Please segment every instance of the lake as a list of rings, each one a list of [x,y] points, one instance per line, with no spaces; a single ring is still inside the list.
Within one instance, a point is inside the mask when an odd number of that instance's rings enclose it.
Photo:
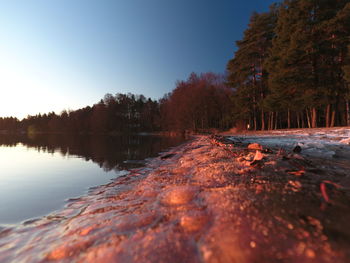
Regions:
[[[129,169],[142,166],[147,158],[154,157],[159,153],[179,144],[184,141],[185,138],[160,136],[140,136],[132,135],[126,136],[50,135],[40,135],[35,136],[13,135],[0,135],[0,225],[6,225],[17,224],[32,219],[44,216],[63,207],[67,199],[76,197],[86,194],[91,187],[108,183],[114,178],[127,174]]]

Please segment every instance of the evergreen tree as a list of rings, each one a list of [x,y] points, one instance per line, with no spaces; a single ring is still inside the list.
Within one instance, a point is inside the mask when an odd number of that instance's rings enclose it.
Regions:
[[[350,97],[350,44],[348,47],[347,53],[347,57],[346,55],[344,64],[343,68],[344,78],[344,83],[347,92],[345,97],[346,115],[346,125],[349,126],[350,126],[350,107],[349,103]]]
[[[317,63],[319,66],[318,78],[322,96],[321,101],[322,105],[320,110],[324,112],[324,125],[328,127],[343,123],[340,117],[341,105],[344,105],[344,98],[347,92],[345,88],[342,68],[344,64],[344,60],[347,50],[350,21],[349,5],[348,0],[325,0],[323,1],[315,1],[317,8],[315,14],[317,18],[317,24],[315,29],[317,53]]]
[[[268,51],[271,46],[277,17],[277,8],[274,4],[269,12],[260,14],[254,13],[251,18],[248,28],[244,33],[244,39],[236,42],[238,49],[233,59],[229,61],[227,68],[229,76],[228,77],[229,83],[236,92],[234,99],[234,103],[242,112],[236,113],[236,117],[248,119],[247,121],[254,129],[258,129],[260,119],[260,125],[261,129],[265,129],[265,113],[262,104],[267,92],[267,72],[264,67],[264,63],[268,56]]]
[[[322,118],[317,115],[324,110],[323,118],[327,127],[335,125],[336,110],[345,91],[342,76],[343,55],[347,42],[344,38],[349,35],[347,31],[348,17],[348,1],[340,0],[288,0],[281,5],[275,32],[277,37],[273,40],[270,56],[266,64],[269,72],[269,95],[265,101],[265,105],[280,111],[287,116],[287,127],[291,127],[291,115],[296,116],[298,127],[304,121],[301,110],[305,112],[306,119],[309,127],[316,127]],[[332,107],[332,116],[329,115]]]
[[[300,97],[298,93],[298,87],[295,83],[295,76],[299,76],[302,78],[308,76],[303,76],[303,72],[297,72],[299,68],[298,66],[294,66],[296,62],[295,60],[300,58],[296,54],[291,52],[291,36],[292,32],[297,31],[297,26],[300,15],[295,2],[291,1],[289,2],[285,2],[280,8],[277,23],[275,29],[275,37],[272,42],[272,47],[270,50],[270,55],[266,61],[266,67],[269,73],[269,78],[268,82],[269,86],[269,93],[264,102],[264,106],[273,112],[278,112],[283,113],[288,112],[288,127],[290,127],[290,111],[293,107],[301,104],[297,101]],[[273,121],[270,121],[270,126],[272,125]],[[275,122],[278,120],[275,117]]]

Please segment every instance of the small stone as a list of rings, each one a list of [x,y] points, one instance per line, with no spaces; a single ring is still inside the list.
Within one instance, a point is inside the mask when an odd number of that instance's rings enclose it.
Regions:
[[[293,152],[296,153],[300,153],[302,150],[302,148],[298,145],[294,147]]]
[[[315,258],[316,254],[315,253],[312,249],[306,249],[305,253],[307,257],[311,259]]]
[[[250,162],[250,166],[254,166],[260,164],[262,160],[265,156],[266,155],[263,155],[258,149],[255,154],[252,162]]]
[[[205,261],[209,261],[209,260],[213,253],[212,252],[212,251],[207,248],[208,247],[202,246],[201,250],[202,250],[203,257]]]
[[[261,185],[257,185],[255,189],[255,194],[261,194],[259,193],[263,192],[263,186]]]
[[[265,228],[262,232],[264,236],[268,236],[268,230],[266,229]]]
[[[264,154],[263,154],[259,151],[257,150],[253,160],[255,161],[259,161],[263,159],[265,157]]]
[[[263,148],[260,144],[256,143],[253,143],[248,145],[248,149],[255,150],[263,150]]]
[[[254,248],[256,247],[256,242],[252,241],[251,240],[250,245],[253,249]]]
[[[161,197],[161,202],[165,205],[183,205],[187,204],[193,199],[197,192],[196,188],[184,186],[176,186],[178,187],[173,187],[166,191]]]

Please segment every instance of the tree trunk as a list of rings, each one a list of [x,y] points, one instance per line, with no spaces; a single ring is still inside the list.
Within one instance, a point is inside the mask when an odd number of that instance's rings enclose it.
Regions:
[[[330,110],[331,106],[329,103],[326,108],[326,114],[325,112],[326,116],[326,127],[330,127],[330,117],[329,119],[330,115]]]
[[[273,130],[274,118],[274,112],[272,112],[271,115],[271,125],[270,130]]]
[[[245,124],[245,128],[249,129],[247,130],[251,129],[252,125],[251,127],[252,123],[252,120],[250,115],[249,118],[248,124],[245,123],[244,126]]]
[[[297,128],[300,128],[300,114],[298,111],[296,116],[297,118]]]
[[[335,121],[336,111],[334,108],[332,111],[332,115],[331,120],[330,127],[334,127],[335,125]]]
[[[308,128],[311,128],[311,125],[309,113],[308,109],[304,110],[306,111],[307,122],[308,124]]]
[[[312,108],[312,128],[316,128],[317,126],[317,112],[316,108]]]
[[[269,112],[269,119],[268,130],[271,130],[272,114],[272,112]]]
[[[256,107],[257,109],[256,105],[257,101],[256,94],[256,77],[255,70],[255,66],[254,64],[253,77],[253,93],[254,91],[253,98],[253,103],[254,107],[253,105],[254,115],[254,130],[256,131],[258,127],[257,126],[257,112]]]
[[[257,128],[257,121],[256,114],[254,111],[254,129],[256,132]]]
[[[276,112],[275,121],[275,125],[274,129],[277,130],[278,126],[278,112]]]
[[[260,64],[260,72],[261,76],[260,83],[260,97],[261,103],[264,99],[264,95],[263,84],[263,77],[264,79],[263,72],[263,64],[262,55],[260,51],[260,56],[259,60]],[[265,110],[261,109],[261,130],[265,130],[265,124],[264,111]],[[254,77],[255,79],[255,74]]]
[[[300,113],[301,121],[301,128],[305,128],[305,118],[302,112]]]
[[[288,129],[290,129],[291,125],[290,114],[290,110],[288,107],[288,113],[287,111],[288,116],[287,119],[288,125]]]
[[[261,110],[261,130],[265,130],[265,121],[264,114],[265,116],[264,111],[265,110]]]
[[[349,100],[346,100],[346,106],[347,120],[347,126],[350,126],[350,111]]]

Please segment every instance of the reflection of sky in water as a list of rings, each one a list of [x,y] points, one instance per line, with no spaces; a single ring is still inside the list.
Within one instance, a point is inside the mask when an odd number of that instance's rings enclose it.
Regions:
[[[49,153],[26,147],[19,143],[16,147],[0,147],[0,224],[17,223],[32,218],[41,216],[49,213],[63,206],[66,199],[84,194],[89,187],[107,183],[116,176],[116,171],[106,172],[91,161],[85,161],[75,156],[64,156],[60,153]]]

